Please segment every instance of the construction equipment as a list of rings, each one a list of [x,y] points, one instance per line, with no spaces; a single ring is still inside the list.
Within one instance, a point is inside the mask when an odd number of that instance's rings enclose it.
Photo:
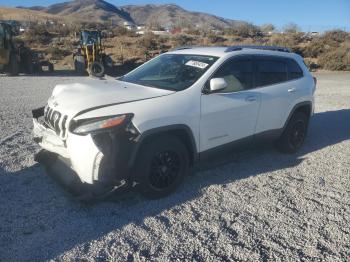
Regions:
[[[80,75],[84,75],[87,73],[92,76],[101,77],[105,74],[106,68],[113,66],[111,59],[104,53],[102,43],[102,36],[100,31],[94,30],[84,30],[80,32],[80,45],[77,52],[74,55],[73,53],[74,65],[76,73]]]
[[[19,74],[20,61],[20,57],[19,53],[17,49],[14,45],[12,38],[13,36],[12,27],[8,24],[4,23],[0,23],[0,71],[5,72],[9,75],[14,76]]]
[[[33,52],[30,48],[26,47],[23,42],[19,41],[14,42],[14,31],[12,26],[8,23],[0,22],[0,72],[4,72],[10,76],[15,76],[21,73],[32,74],[38,72],[42,72],[43,67],[47,67],[49,72],[54,71],[53,64],[48,61],[44,61],[39,57],[37,53]]]

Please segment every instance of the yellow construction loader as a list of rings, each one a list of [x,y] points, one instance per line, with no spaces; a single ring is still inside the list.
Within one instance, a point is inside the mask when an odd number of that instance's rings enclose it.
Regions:
[[[109,57],[104,53],[102,43],[102,36],[100,31],[94,30],[84,30],[80,32],[80,43],[77,52],[73,54],[74,64],[75,69],[76,73],[80,75],[84,75],[87,73],[92,76],[101,77],[105,74],[106,68],[107,67],[109,68],[113,66],[113,63],[110,57]]]

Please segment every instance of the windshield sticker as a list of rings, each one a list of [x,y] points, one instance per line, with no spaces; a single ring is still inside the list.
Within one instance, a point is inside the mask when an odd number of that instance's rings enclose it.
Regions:
[[[209,64],[197,61],[191,60],[187,62],[186,65],[188,66],[197,67],[195,68],[205,69]]]

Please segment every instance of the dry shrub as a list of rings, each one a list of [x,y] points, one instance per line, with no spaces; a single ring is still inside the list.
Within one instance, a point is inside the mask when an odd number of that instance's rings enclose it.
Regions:
[[[146,50],[156,50],[158,46],[158,37],[152,33],[148,33],[146,34],[137,40],[137,45],[142,48]]]
[[[309,58],[305,58],[304,61],[306,65],[309,69],[309,70],[314,71],[319,68],[319,66],[316,62],[315,59]]]
[[[187,35],[178,35],[173,38],[174,47],[175,46],[189,46],[194,45],[194,39],[195,41],[194,37]]]
[[[46,26],[44,25],[32,24],[28,31],[27,30],[23,36],[23,39],[29,44],[38,43],[43,45],[47,45],[51,43],[52,38],[52,34],[48,32]]]
[[[263,34],[260,28],[250,23],[243,23],[231,28],[226,29],[224,30],[225,34],[230,35],[234,35],[239,36],[245,38],[252,37],[250,38],[261,37],[263,36]]]
[[[226,40],[227,39],[223,37],[218,35],[212,34],[208,36],[208,39],[211,44],[221,44],[225,42]]]
[[[326,43],[330,45],[336,45],[345,41],[350,40],[350,33],[340,30],[334,30],[330,31],[327,31],[322,37],[322,38],[325,42]]]
[[[65,57],[71,54],[71,52],[67,50],[60,48],[52,46],[50,46],[46,51],[46,52],[51,59],[54,60],[61,60]]]
[[[303,48],[302,49],[302,54],[304,57],[317,58],[320,54],[324,53],[325,49],[325,43],[321,39],[317,38],[315,39],[314,39],[307,45]]]
[[[323,69],[332,70],[350,71],[350,43],[346,45],[348,46],[342,46],[332,51],[323,54],[319,57],[318,62],[318,63]]]
[[[299,44],[300,39],[298,34],[275,34],[271,36],[267,43],[270,45],[282,46],[284,47],[291,48],[291,49]]]

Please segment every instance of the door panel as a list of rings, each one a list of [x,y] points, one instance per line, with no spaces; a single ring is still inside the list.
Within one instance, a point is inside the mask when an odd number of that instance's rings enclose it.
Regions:
[[[281,83],[283,84],[278,84],[261,88],[259,90],[261,97],[261,106],[259,112],[259,116],[256,128],[256,134],[261,133],[270,130],[279,129],[283,127],[284,123],[285,110],[289,108],[291,94],[287,91],[290,85],[289,83]]]
[[[201,113],[200,136],[200,149],[203,151],[253,135],[255,131],[256,123],[261,100],[260,94],[253,89],[255,83],[254,74],[254,65],[251,55],[243,55],[231,59],[224,63],[214,74],[211,78],[222,78],[227,82],[227,87],[219,93],[203,94],[201,98]],[[210,84],[205,87],[210,89]]]
[[[299,80],[290,81],[291,76],[288,74],[287,65],[288,59],[265,56],[255,57],[257,80],[257,85],[262,87],[255,89],[261,94],[261,107],[260,107],[258,120],[256,128],[256,133],[261,133],[270,130],[281,129],[285,124],[287,112],[298,96],[298,89],[300,91]]]
[[[256,92],[248,90],[234,93],[216,94],[202,95],[201,102],[201,113],[200,136],[200,146],[201,152],[212,148],[250,136],[254,134],[260,102],[260,94]]]

